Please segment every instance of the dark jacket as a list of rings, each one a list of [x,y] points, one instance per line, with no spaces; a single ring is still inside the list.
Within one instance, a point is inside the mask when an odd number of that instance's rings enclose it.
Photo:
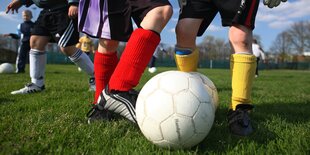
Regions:
[[[62,6],[64,7],[70,5],[77,5],[79,2],[79,0],[19,0],[23,3],[22,4],[27,6],[28,7],[33,4],[34,4],[38,7],[44,9],[50,9],[57,8]]]
[[[34,24],[34,22],[30,21],[26,21],[18,25],[17,30],[17,34],[12,33],[8,34],[14,39],[21,39],[22,42],[29,42],[31,34],[31,29],[33,28]]]
[[[21,41],[25,42],[30,40],[31,32],[32,27],[33,29],[34,23],[35,22],[30,21],[26,21],[20,24],[20,30],[19,28],[21,35]]]

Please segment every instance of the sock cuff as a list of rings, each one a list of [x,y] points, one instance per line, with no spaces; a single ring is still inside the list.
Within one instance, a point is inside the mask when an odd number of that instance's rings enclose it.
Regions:
[[[117,56],[117,52],[110,52],[110,54],[106,54],[98,52],[97,50],[95,53],[96,58],[97,57],[100,58],[104,58],[113,57]]]
[[[160,36],[156,33],[150,30],[146,30],[141,28],[137,28],[131,35],[126,46],[118,64],[109,82],[110,90],[126,91],[130,90],[138,84],[141,77],[154,52],[160,41]]]
[[[182,47],[176,46],[175,46],[175,50],[188,50],[193,51],[195,49]]]
[[[193,50],[189,48],[181,48],[175,47],[175,54],[178,55],[187,55],[191,54]]]
[[[47,53],[45,51],[41,51],[36,49],[30,49],[29,54],[36,55],[43,55]]]
[[[256,57],[254,55],[242,54],[232,54],[231,57],[231,62],[236,62],[251,63],[255,63],[256,61]]]
[[[143,37],[146,40],[153,42],[154,44],[158,44],[159,43],[161,39],[160,40],[160,35],[156,32],[151,30],[147,30],[142,28],[137,28],[139,29],[134,30],[131,36],[131,38],[139,37]]]
[[[76,62],[80,57],[83,53],[80,49],[77,49],[75,53],[70,56],[69,57],[72,62]]]

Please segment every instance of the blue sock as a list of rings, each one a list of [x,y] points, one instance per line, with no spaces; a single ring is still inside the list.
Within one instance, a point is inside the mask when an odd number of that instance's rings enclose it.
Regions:
[[[192,53],[193,52],[189,49],[176,49],[175,53],[178,55],[188,55]]]

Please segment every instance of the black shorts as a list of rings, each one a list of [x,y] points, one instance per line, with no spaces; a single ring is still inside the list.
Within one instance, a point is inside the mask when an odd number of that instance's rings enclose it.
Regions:
[[[259,0],[187,0],[187,4],[182,9],[180,14],[179,19],[186,18],[198,18],[203,19],[203,21],[198,32],[197,36],[201,36],[213,20],[217,13],[220,13],[221,18],[223,26],[231,26],[234,24],[239,24],[247,27],[254,30],[255,19],[257,11],[259,4]]]
[[[45,9],[41,11],[38,18],[35,23],[34,27],[31,34],[34,35],[51,37],[50,43],[51,42],[56,42],[61,47],[65,47],[74,45],[78,43],[79,39],[79,33],[77,30],[77,19],[70,19],[68,16],[68,7],[66,7],[61,9],[55,10],[51,10]]]
[[[79,31],[83,32],[93,37],[109,39],[121,41],[127,41],[133,31],[132,18],[139,28],[140,24],[148,12],[154,8],[159,6],[170,5],[169,0],[80,0],[79,9]]]

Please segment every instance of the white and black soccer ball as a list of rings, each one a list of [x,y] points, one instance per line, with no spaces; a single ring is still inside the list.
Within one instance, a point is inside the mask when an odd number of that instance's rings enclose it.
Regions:
[[[12,64],[8,63],[2,63],[0,66],[0,73],[3,74],[7,74],[14,73],[14,66]]]
[[[141,90],[138,97],[136,105],[136,117],[140,129],[146,138],[157,146],[166,148],[175,149],[191,148],[199,143],[206,138],[213,124],[215,113],[215,109],[212,97],[209,93],[201,76],[197,76],[197,73],[189,73],[177,71],[168,71],[156,75],[147,82]]]
[[[147,70],[151,73],[155,73],[157,70],[157,68],[156,67],[152,67]]]

